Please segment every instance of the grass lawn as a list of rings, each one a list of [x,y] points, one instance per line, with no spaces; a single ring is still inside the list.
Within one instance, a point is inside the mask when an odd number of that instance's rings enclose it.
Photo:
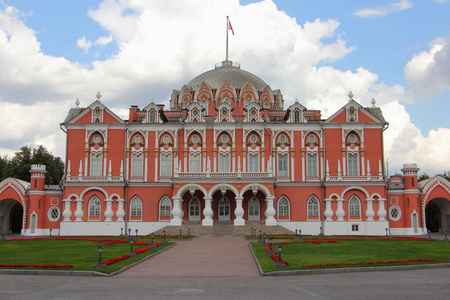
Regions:
[[[80,237],[80,239],[96,239],[98,242],[84,240],[61,240],[57,239],[33,240],[21,239],[23,240],[0,241],[0,264],[54,264],[61,265],[70,264],[74,267],[61,270],[84,271],[96,271],[108,274],[112,273],[126,266],[144,258],[171,245],[170,242],[144,252],[134,257],[129,258],[110,265],[105,269],[94,269],[93,267],[98,261],[99,257],[98,250],[98,246],[102,245],[102,241],[106,242],[106,239],[114,239],[114,237],[101,238],[91,237]],[[130,251],[130,243],[119,244],[107,244],[103,246],[102,261],[125,255]],[[150,243],[150,237],[142,237],[138,240],[146,243]],[[132,250],[136,250],[145,247],[150,247],[147,245],[134,245]],[[41,269],[39,268],[25,268],[21,267],[20,269]],[[155,238],[154,243],[161,242]],[[15,269],[6,266],[4,269]],[[132,237],[135,241],[137,237]]]
[[[350,263],[358,263],[380,261],[387,261],[421,259],[442,260],[447,263],[450,255],[450,242],[446,242],[438,240],[429,241],[425,240],[394,240],[394,238],[389,238],[389,240],[382,240],[375,238],[359,237],[351,237],[352,240],[338,240],[344,237],[336,237],[338,243],[323,243],[319,244],[305,243],[292,243],[292,240],[283,240],[283,236],[273,240],[274,244],[284,241],[289,243],[286,245],[282,245],[282,259],[290,263],[285,270],[299,270],[323,268],[356,267],[365,267],[369,265],[355,265],[312,267],[302,268],[303,265],[329,264]],[[260,243],[250,243],[264,273],[265,272],[281,271],[274,269],[274,260],[266,255],[266,251],[262,248]],[[397,265],[407,263],[397,263],[395,264],[377,264],[368,266]],[[304,237],[305,241],[319,240],[321,239]],[[410,262],[406,264],[419,264],[416,262]],[[276,251],[276,244],[271,248]]]

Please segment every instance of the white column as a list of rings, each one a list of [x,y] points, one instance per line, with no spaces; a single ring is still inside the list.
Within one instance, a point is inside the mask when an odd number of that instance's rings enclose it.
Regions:
[[[205,196],[204,198],[205,202],[205,206],[203,212],[204,218],[202,221],[202,226],[213,226],[213,221],[212,216],[213,218],[214,213],[212,209],[212,197],[208,196]]]
[[[366,199],[367,207],[365,214],[367,219],[365,220],[369,221],[373,221],[374,220],[373,218],[375,214],[374,210],[373,209],[373,199]]]
[[[82,209],[83,200],[81,199],[80,199],[75,200],[75,201],[77,205],[76,211],[75,211],[74,215],[76,219],[75,221],[82,221],[82,219],[84,215],[84,213]]]
[[[336,211],[337,221],[344,221],[345,212],[343,208],[343,205],[344,199],[337,199],[337,202],[338,206]]]
[[[125,200],[123,199],[119,199],[117,200],[118,204],[118,208],[116,213],[117,221],[124,221],[125,214],[124,205]]]
[[[105,221],[112,221],[112,218],[114,214],[112,210],[112,204],[113,200],[111,199],[107,199],[105,200],[106,204],[106,209],[104,213]]]
[[[183,202],[182,198],[175,196],[173,198],[173,208],[171,212],[172,218],[170,221],[170,225],[173,226],[181,226],[184,213],[182,209],[182,202]]]
[[[266,208],[265,215],[266,219],[265,224],[266,222],[266,226],[273,226],[277,225],[277,223],[274,217],[276,212],[274,208],[274,198],[273,196],[270,196],[266,197]]]
[[[378,215],[379,221],[385,221],[386,219],[387,211],[386,213],[385,205],[386,199],[378,199],[379,206],[378,211]]]
[[[243,206],[242,208],[243,197],[235,197],[236,203],[236,207],[234,211],[235,216],[234,225],[237,226],[244,226],[245,224],[245,220],[243,219],[244,211]]]
[[[325,199],[325,204],[326,208],[324,213],[325,219],[325,221],[332,221],[333,213],[331,206],[332,202],[333,199]]]
[[[71,200],[69,199],[64,199],[63,201],[65,205],[64,207],[63,216],[63,221],[70,221],[70,219],[72,215],[71,208],[70,210]]]

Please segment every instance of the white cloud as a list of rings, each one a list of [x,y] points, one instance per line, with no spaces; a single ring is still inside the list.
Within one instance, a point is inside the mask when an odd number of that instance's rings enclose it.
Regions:
[[[441,165],[449,165],[447,148],[422,147],[423,143],[441,145],[441,141],[448,140],[448,128],[439,129],[424,137],[410,121],[408,114],[399,101],[409,100],[403,86],[397,85],[389,86],[380,81],[378,75],[362,67],[354,71],[340,71],[326,64],[341,59],[353,51],[355,47],[347,45],[339,29],[338,20],[317,20],[300,25],[284,12],[278,10],[273,2],[268,0],[243,6],[236,0],[141,1],[137,0],[121,1],[106,0],[100,4],[98,9],[89,11],[89,15],[109,33],[90,42],[84,36],[79,43],[88,50],[115,42],[118,46],[118,52],[108,59],[94,61],[89,68],[61,57],[46,56],[41,50],[35,32],[24,24],[14,9],[0,11],[0,113],[0,118],[8,120],[6,127],[0,133],[0,151],[16,151],[23,145],[43,143],[53,153],[64,158],[65,138],[59,126],[77,97],[82,101],[81,106],[85,107],[95,100],[96,91],[103,92],[102,102],[126,120],[129,105],[145,106],[153,100],[167,105],[172,89],[179,89],[193,77],[212,68],[225,58],[225,15],[230,16],[236,36],[230,36],[230,59],[242,63],[242,68],[261,77],[274,89],[281,89],[285,99],[285,108],[297,99],[310,109],[321,109],[325,118],[348,102],[347,94],[351,89],[362,106],[370,106],[370,100],[375,97],[391,126],[385,133],[386,157],[391,158],[389,163],[417,162],[431,174],[442,172]],[[439,164],[421,159],[423,150],[428,150],[427,157],[440,156]],[[11,118],[12,112],[18,112],[27,118]],[[185,12],[196,12],[194,18]],[[441,151],[447,151],[447,155],[441,155]],[[412,148],[404,147],[409,142]]]
[[[392,13],[396,13],[409,9],[413,7],[413,4],[408,0],[401,0],[398,2],[390,3],[376,8],[358,9],[352,14],[354,15],[363,18],[381,17]]]
[[[84,50],[86,52],[88,52],[92,45],[92,42],[88,40],[87,40],[85,36],[83,36],[83,37],[77,40],[77,46]]]
[[[413,86],[413,90],[410,92],[413,97],[429,99],[438,93],[444,90],[450,90],[450,36],[443,38],[438,38],[431,42],[429,46],[429,51],[424,51],[414,56],[407,64],[404,69],[406,81]]]

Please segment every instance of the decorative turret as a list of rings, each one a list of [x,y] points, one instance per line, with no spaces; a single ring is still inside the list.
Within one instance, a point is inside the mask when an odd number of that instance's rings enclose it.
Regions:
[[[401,174],[397,174],[397,173],[395,174],[391,176],[390,175],[389,183],[392,184],[401,184],[403,183],[402,179],[403,179]]]
[[[403,164],[403,168],[401,170],[403,173],[404,181],[404,185],[405,189],[417,189],[418,187],[418,181],[417,176],[418,172],[420,169],[418,168],[416,163],[406,163],[408,164]]]
[[[45,174],[47,173],[46,168],[46,166],[44,165],[33,164],[31,167],[30,171],[31,175],[31,190],[44,190],[45,184]]]

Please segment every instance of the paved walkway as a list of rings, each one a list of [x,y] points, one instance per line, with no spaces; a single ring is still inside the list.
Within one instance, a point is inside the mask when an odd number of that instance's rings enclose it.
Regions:
[[[158,276],[260,276],[247,241],[242,237],[198,237],[192,240],[178,241],[177,245],[141,263],[130,269],[119,274],[114,277]]]

